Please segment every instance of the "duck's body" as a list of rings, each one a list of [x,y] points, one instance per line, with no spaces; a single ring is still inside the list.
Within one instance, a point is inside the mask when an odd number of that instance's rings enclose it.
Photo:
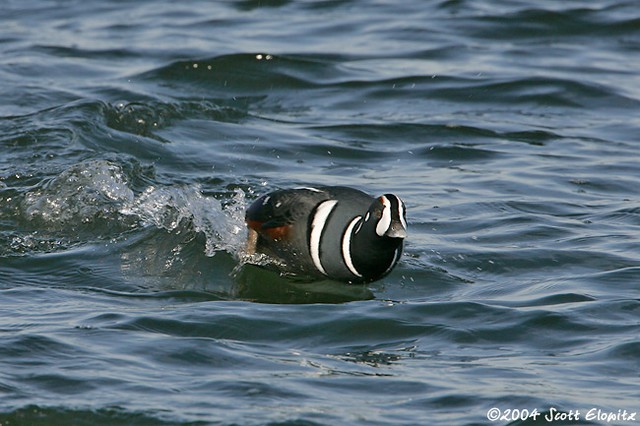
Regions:
[[[383,277],[390,272],[400,258],[406,233],[405,209],[402,201],[396,195],[388,194],[374,198],[359,190],[338,186],[328,186],[313,188],[300,188],[274,191],[259,198],[246,211],[246,222],[249,229],[249,252],[263,253],[276,261],[285,272],[309,276],[326,278],[353,283],[374,281]]]

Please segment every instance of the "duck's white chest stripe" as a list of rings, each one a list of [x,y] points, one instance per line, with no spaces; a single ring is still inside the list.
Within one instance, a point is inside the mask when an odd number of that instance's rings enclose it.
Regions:
[[[352,232],[354,228],[359,222],[362,218],[361,216],[357,216],[351,221],[345,230],[344,234],[343,234],[341,247],[342,251],[342,257],[345,264],[349,270],[352,274],[358,277],[362,277],[362,275],[358,272],[353,263],[351,256],[350,246],[351,240]]]
[[[309,243],[310,254],[315,267],[322,273],[326,275],[326,271],[322,265],[320,258],[320,248],[322,235],[329,216],[338,202],[337,200],[327,200],[319,204],[317,207],[311,223],[311,229]]]
[[[402,246],[398,248],[394,251],[394,256],[389,266],[383,274],[383,276],[389,273],[393,268],[399,260],[402,254]]]

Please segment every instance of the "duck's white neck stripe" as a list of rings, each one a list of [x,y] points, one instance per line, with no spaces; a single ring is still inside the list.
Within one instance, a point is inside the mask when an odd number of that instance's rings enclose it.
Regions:
[[[357,216],[351,221],[345,230],[342,239],[342,257],[345,264],[349,270],[352,274],[358,277],[362,277],[355,267],[352,260],[350,247],[352,232],[354,228],[359,222],[362,218],[361,216]]]
[[[315,266],[323,275],[328,275],[322,265],[320,258],[320,252],[321,238],[329,216],[338,202],[337,200],[326,200],[317,206],[311,225],[311,229],[309,243],[310,254]]]

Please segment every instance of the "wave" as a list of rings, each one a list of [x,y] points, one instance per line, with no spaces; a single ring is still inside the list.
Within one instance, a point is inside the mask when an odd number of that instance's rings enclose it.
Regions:
[[[615,6],[571,8],[554,9],[550,8],[533,8],[525,7],[520,10],[506,11],[502,14],[488,14],[478,17],[474,17],[475,29],[469,32],[479,37],[497,39],[530,39],[543,38],[547,39],[550,35],[566,39],[573,36],[604,37],[617,37],[636,34],[640,19],[624,12],[624,4],[620,3]]]

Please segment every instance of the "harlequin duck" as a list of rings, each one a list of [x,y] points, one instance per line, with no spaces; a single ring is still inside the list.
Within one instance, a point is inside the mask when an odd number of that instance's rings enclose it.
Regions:
[[[249,231],[247,253],[252,254],[257,252],[266,254],[285,272],[307,276],[325,278],[352,283],[365,283],[377,280],[388,274],[397,263],[402,253],[404,239],[407,235],[404,203],[396,195],[387,194],[374,198],[359,190],[338,186],[326,186],[314,188],[300,188],[279,190],[261,196],[247,209],[245,218]]]

